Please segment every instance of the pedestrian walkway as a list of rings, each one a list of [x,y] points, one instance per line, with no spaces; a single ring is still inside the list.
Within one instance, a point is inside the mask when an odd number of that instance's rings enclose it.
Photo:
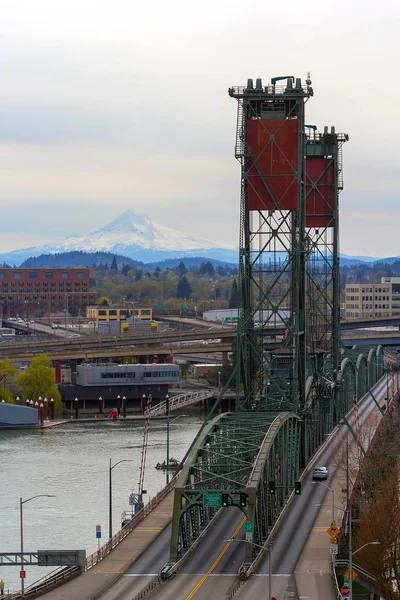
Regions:
[[[168,525],[171,521],[173,508],[174,489],[146,516],[140,522],[102,561],[98,562],[95,566],[76,578],[42,596],[43,600],[92,600],[98,597],[109,588],[126,572],[129,567],[153,542]]]
[[[335,472],[333,477],[316,485],[324,484],[329,486],[324,504],[319,511],[312,530],[298,562],[294,574],[299,598],[306,598],[310,600],[336,600],[338,596],[334,586],[332,566],[332,557],[329,552],[329,544],[330,540],[327,530],[334,520],[339,528],[341,527],[345,505],[347,478],[345,459],[338,454],[334,466]],[[370,428],[371,432],[376,430],[382,418],[382,412],[375,407],[364,426]],[[350,457],[354,452],[355,444],[353,440],[349,445]],[[349,496],[352,491],[352,483],[349,479]],[[335,519],[333,517],[333,498],[335,506]]]

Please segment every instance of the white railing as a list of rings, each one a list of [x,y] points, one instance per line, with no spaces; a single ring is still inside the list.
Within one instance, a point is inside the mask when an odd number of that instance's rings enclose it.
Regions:
[[[214,389],[206,390],[198,391],[182,394],[169,398],[169,412],[176,410],[212,397],[218,395],[218,390]],[[167,410],[166,405],[166,399],[157,404],[150,411],[150,417],[165,415]]]

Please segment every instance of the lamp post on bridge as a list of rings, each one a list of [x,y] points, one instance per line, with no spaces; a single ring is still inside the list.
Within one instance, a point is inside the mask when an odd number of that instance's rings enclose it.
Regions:
[[[377,545],[382,543],[380,542],[370,542],[358,549],[353,553],[352,546],[352,515],[351,504],[349,504],[348,508],[338,507],[332,507],[347,513],[349,522],[349,582],[348,586],[350,590],[349,595],[349,599],[352,600],[352,591],[353,569],[353,557],[357,552],[363,548],[368,545]],[[322,504],[316,504],[315,507],[320,507],[325,506]]]
[[[25,500],[20,497],[20,536],[21,558],[21,570],[20,574],[21,582],[21,596],[25,598],[24,589],[24,585],[25,571],[23,567],[23,553],[24,549],[23,542],[23,504],[24,504],[36,498],[43,497],[52,498],[56,497],[53,495],[43,494],[39,494],[31,497]]]
[[[244,539],[230,538],[225,542],[238,542],[250,544],[264,550],[268,551],[269,555],[269,582],[268,600],[275,600],[272,596],[272,548],[275,541],[271,541],[267,548],[256,543]]]
[[[335,505],[334,507],[335,502],[334,489],[331,488],[326,484],[322,482],[318,481],[313,481],[308,483],[319,485],[322,485],[330,491],[331,491],[332,495],[332,522],[335,523]]]
[[[112,469],[116,467],[118,465],[123,462],[133,462],[133,460],[129,459],[123,459],[112,465],[112,460],[110,457],[109,468],[109,539],[113,538],[112,537]]]
[[[169,468],[168,470],[169,464],[169,425],[170,427],[169,416],[170,413],[169,408],[169,397],[168,393],[165,397],[166,405],[167,427],[167,439],[166,460],[166,483],[168,486],[169,480]]]

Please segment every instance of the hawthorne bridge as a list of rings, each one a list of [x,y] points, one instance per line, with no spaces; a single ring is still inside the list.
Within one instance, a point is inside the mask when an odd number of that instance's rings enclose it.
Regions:
[[[174,477],[171,522],[132,568],[122,587],[108,590],[104,598],[186,598],[271,598],[271,581],[278,600],[303,597],[316,598],[340,598],[337,581],[314,578],[306,596],[300,596],[292,577],[309,537],[318,534],[316,503],[328,502],[330,485],[310,485],[310,468],[317,459],[327,465],[344,444],[359,445],[358,428],[375,413],[374,427],[378,427],[384,408],[388,413],[395,402],[394,366],[383,346],[346,348],[341,342],[339,287],[339,197],[343,187],[343,147],[349,136],[326,126],[320,131],[306,120],[306,105],[314,96],[311,81],[287,76],[272,78],[269,83],[249,79],[246,86],[229,88],[229,97],[238,104],[234,154],[240,170],[239,287],[241,298],[237,331],[233,344],[234,368],[182,463],[180,472]],[[283,308],[288,314],[280,344],[266,351],[268,329],[283,327],[279,316]],[[235,411],[220,413],[221,400],[235,389]],[[300,573],[312,574],[319,554],[315,551]],[[347,484],[347,502],[339,518],[350,511],[351,491]],[[255,328],[255,313],[263,324]],[[323,551],[329,555],[328,537]],[[278,584],[272,577],[281,574]],[[322,580],[328,587],[322,591]]]

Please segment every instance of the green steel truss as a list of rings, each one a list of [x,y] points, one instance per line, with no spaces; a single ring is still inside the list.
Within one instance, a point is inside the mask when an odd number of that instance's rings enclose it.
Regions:
[[[300,415],[287,411],[280,412],[248,410],[221,414],[205,424],[193,444],[180,474],[175,491],[171,540],[170,563],[177,563],[193,545],[217,513],[220,507],[204,507],[204,497],[208,494],[229,493],[229,503],[239,508],[240,494],[245,492],[248,504],[241,509],[252,524],[253,534],[252,541],[261,546],[265,542],[293,488],[301,472],[301,456],[300,449],[302,432],[306,431],[305,444],[307,462],[324,440],[326,433],[350,411],[355,398],[359,399],[384,375],[384,351],[380,346],[362,354],[355,350],[346,351],[341,361],[337,386],[328,385],[317,390],[311,375],[306,382],[307,409],[304,413],[305,424],[301,423]],[[257,546],[247,544],[245,569],[257,554]],[[268,481],[276,481],[276,494],[272,497],[267,492]]]
[[[275,80],[264,87],[259,79],[254,86],[250,79],[246,88],[230,88],[229,95],[238,100],[238,113],[235,154],[241,165],[239,281],[242,301],[239,316],[234,371],[226,387],[236,378],[236,412],[219,415],[211,420],[217,402],[185,458],[175,492],[171,540],[170,563],[175,563],[189,551],[219,510],[220,506],[211,506],[209,500],[228,493],[229,503],[245,513],[252,535],[247,537],[245,569],[254,558],[258,549],[250,541],[262,546],[267,538],[304,467],[331,430],[351,409],[355,398],[360,398],[383,375],[384,361],[382,347],[365,352],[341,349],[339,323],[338,196],[342,186],[341,148],[348,136],[326,130],[321,135],[312,127],[305,125],[304,104],[313,93],[309,83],[303,88],[299,79],[287,78],[286,84],[279,88]],[[273,188],[270,169],[276,158],[284,167],[284,183]],[[282,129],[288,124],[295,150],[284,144]],[[268,481],[276,481],[276,494],[272,498],[267,492]],[[283,322],[286,328],[283,338],[273,338]],[[265,351],[265,345],[275,339],[275,350]],[[246,494],[246,506],[240,506],[240,494]],[[293,204],[289,207],[287,198],[290,192]],[[263,120],[267,117],[269,123],[266,131]],[[300,157],[294,166],[293,156]]]

